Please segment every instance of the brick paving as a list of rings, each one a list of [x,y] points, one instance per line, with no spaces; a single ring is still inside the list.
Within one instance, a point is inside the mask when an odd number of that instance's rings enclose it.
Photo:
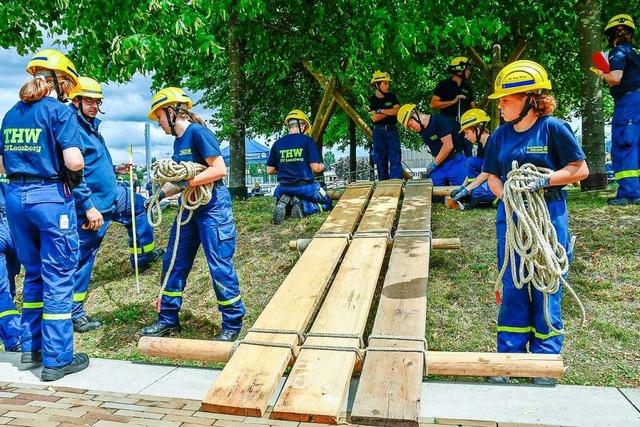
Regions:
[[[201,402],[197,400],[79,389],[59,386],[40,385],[0,382],[0,425],[49,427],[64,426],[94,426],[107,427],[129,425],[178,427],[199,426],[224,426],[231,427],[241,425],[256,427],[264,426],[285,427],[319,427],[323,424],[302,423],[264,418],[256,418],[212,413],[200,411]],[[420,423],[420,427],[451,425],[463,426],[459,420],[436,420],[430,419]],[[476,425],[498,427],[496,423],[467,423],[463,425]],[[339,424],[344,425],[348,424],[345,413]]]

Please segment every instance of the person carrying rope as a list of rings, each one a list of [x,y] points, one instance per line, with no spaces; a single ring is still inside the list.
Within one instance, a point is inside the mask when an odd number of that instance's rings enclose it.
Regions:
[[[471,209],[480,206],[492,206],[496,198],[489,188],[487,180],[488,175],[482,172],[482,167],[484,159],[484,149],[490,134],[487,125],[490,119],[483,110],[474,108],[463,114],[461,120],[461,132],[468,141],[477,145],[477,155],[467,158],[467,177],[464,184],[457,189],[453,190],[450,194],[453,200],[463,204],[465,210]]]
[[[557,242],[566,258],[566,270],[572,257],[566,199],[566,192],[562,190],[563,186],[586,178],[589,173],[584,154],[571,130],[569,124],[551,116],[556,106],[556,100],[544,90],[551,90],[551,82],[544,68],[536,62],[521,59],[506,66],[498,73],[490,99],[499,99],[499,108],[506,123],[497,129],[487,142],[483,171],[488,174],[489,187],[500,200],[496,217],[498,267],[501,271],[503,294],[498,320],[497,346],[498,352],[559,354],[562,348],[564,337],[561,332],[563,327],[561,308],[562,288],[545,294],[534,286],[519,286],[516,282],[547,269],[547,264],[521,270],[522,259],[517,255],[505,259],[505,247],[508,243],[507,226],[511,218],[506,213],[504,196],[508,195],[507,178],[512,172],[514,162],[545,169],[526,182],[526,195],[543,195],[551,225],[549,234],[556,234]],[[555,380],[550,378],[536,378],[533,383],[541,385],[555,385]],[[509,377],[490,377],[491,382],[509,382]],[[517,224],[525,220],[514,215],[513,221]],[[534,209],[532,201],[528,210]]]
[[[83,353],[74,353],[72,311],[74,276],[78,263],[79,236],[76,227],[76,214],[72,191],[82,179],[83,159],[77,120],[72,110],[64,104],[72,90],[79,85],[78,74],[72,62],[58,50],[46,49],[35,54],[28,64],[26,71],[34,77],[20,88],[20,101],[5,115],[0,133],[0,173],[6,173],[9,180],[6,197],[7,218],[20,261],[24,266],[22,326],[22,363],[43,363],[43,368],[40,377],[41,381],[53,381],[89,367],[89,357]]]
[[[271,149],[267,162],[267,173],[271,175],[276,174],[279,186],[274,191],[276,202],[273,214],[273,222],[277,225],[282,224],[288,212],[292,218],[302,219],[305,215],[309,215],[332,209],[332,201],[320,183],[314,181],[314,173],[322,173],[324,167],[314,141],[308,135],[311,130],[311,124],[305,113],[298,109],[290,111],[284,121],[288,128],[289,133],[275,142]]]
[[[162,272],[163,288],[158,307],[158,318],[156,322],[140,331],[142,336],[162,336],[181,331],[179,313],[186,281],[199,247],[201,244],[210,269],[214,289],[222,317],[222,329],[215,339],[219,341],[235,341],[239,335],[246,310],[241,298],[238,278],[234,267],[233,256],[235,252],[236,230],[233,217],[230,193],[221,180],[227,173],[217,139],[198,116],[189,110],[193,107],[192,101],[182,89],[168,86],[153,97],[148,118],[156,121],[166,134],[176,136],[171,164],[192,170],[187,175],[174,174],[177,180],[170,180],[169,172],[164,180],[168,181],[152,198],[152,203],[166,197],[182,192],[180,214],[176,217],[170,234],[167,252],[164,257]],[[199,186],[206,194],[199,199],[195,191]]]

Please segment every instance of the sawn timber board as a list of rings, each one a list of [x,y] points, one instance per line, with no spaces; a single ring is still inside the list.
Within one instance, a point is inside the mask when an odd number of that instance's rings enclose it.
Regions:
[[[319,337],[312,334],[354,334],[358,337],[362,336],[388,246],[388,237],[394,222],[402,189],[400,181],[391,184],[378,185],[324,302],[302,347],[290,374],[272,412],[272,418],[302,421],[310,421],[335,424],[339,417],[356,361],[356,353],[345,349],[349,347],[361,348],[359,338],[332,337]],[[305,348],[309,346],[329,346],[334,348],[317,349]]]
[[[340,234],[348,234],[355,228],[372,192],[372,187],[360,185],[347,189],[332,213],[335,221],[332,230],[339,234],[335,237],[314,238],[281,285],[254,324],[253,328],[296,331],[300,333],[304,332],[326,289],[348,245],[348,239]],[[241,344],[222,371],[203,400],[202,407],[204,411],[262,417],[291,357],[291,351],[287,348],[245,344]],[[274,342],[294,346],[298,346],[298,339],[296,334],[249,332],[243,341]],[[342,208],[347,211],[349,215],[341,215]]]

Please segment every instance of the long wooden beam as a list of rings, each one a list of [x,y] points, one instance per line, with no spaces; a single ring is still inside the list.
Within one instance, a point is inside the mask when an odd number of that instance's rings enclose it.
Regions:
[[[429,374],[449,376],[501,376],[524,377],[542,377],[561,378],[563,373],[563,362],[560,355],[500,353],[456,352],[427,351],[427,365]],[[138,351],[143,355],[149,357],[159,357],[180,360],[195,360],[209,362],[226,363],[230,360],[233,343],[204,340],[156,337],[141,337],[138,343]],[[360,372],[362,367],[361,363],[357,363],[353,372]],[[291,357],[287,366],[292,366],[295,359]],[[366,361],[366,350],[364,350],[365,357]]]

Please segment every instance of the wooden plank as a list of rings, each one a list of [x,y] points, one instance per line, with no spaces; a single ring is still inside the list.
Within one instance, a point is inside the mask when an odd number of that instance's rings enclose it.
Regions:
[[[430,251],[430,227],[432,186],[426,182],[415,182],[406,187],[404,200],[391,255],[369,344],[369,349],[364,364],[352,411],[352,421],[366,424],[419,425],[421,389],[424,365],[423,342],[425,336],[426,298]],[[374,351],[376,347],[380,349],[391,347],[413,349],[407,352]],[[383,336],[398,336],[415,338],[415,341],[375,338]]]
[[[343,347],[360,348],[360,339],[335,336],[341,334],[354,334],[360,338],[364,330],[388,244],[387,234],[391,230],[403,184],[399,181],[391,184],[378,185],[333,283],[299,354],[272,413],[272,418],[302,421],[309,421],[336,424],[339,418],[343,403],[348,391],[350,379],[356,362],[356,353],[349,351]],[[382,233],[379,237],[358,238],[364,228],[365,233]],[[315,349],[308,346],[330,346],[343,348],[327,349]],[[332,337],[312,336],[315,334],[332,334]]]
[[[317,233],[317,236],[325,234],[339,234],[337,233],[353,234],[360,219],[365,209],[373,191],[373,183],[368,182],[364,183],[355,183],[350,185],[346,190]]]
[[[295,330],[301,333],[305,330],[315,309],[319,302],[347,245],[347,238],[323,238],[313,240],[298,261],[255,323],[253,328]],[[284,348],[241,345],[216,380],[203,401],[202,407],[205,411],[238,414],[249,416],[262,416],[291,356],[291,350]],[[297,336],[290,334],[267,334],[250,332],[244,339],[248,341],[258,341],[277,342],[292,345],[297,345]]]

